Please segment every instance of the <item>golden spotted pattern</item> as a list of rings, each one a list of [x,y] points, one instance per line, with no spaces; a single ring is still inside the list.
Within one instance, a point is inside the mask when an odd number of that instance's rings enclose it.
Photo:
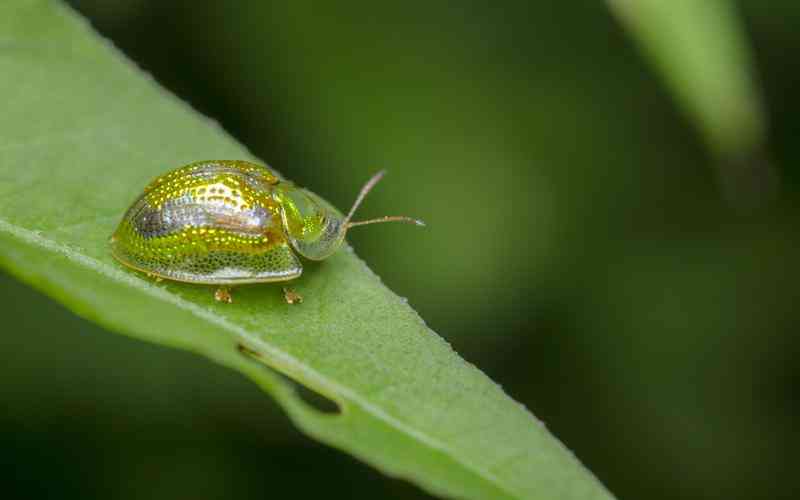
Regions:
[[[289,280],[299,275],[302,269],[285,236],[281,222],[280,207],[272,195],[280,180],[266,168],[248,162],[220,160],[194,163],[169,172],[152,182],[126,213],[111,241],[113,255],[124,264],[153,275],[175,280],[199,283],[224,284]]]

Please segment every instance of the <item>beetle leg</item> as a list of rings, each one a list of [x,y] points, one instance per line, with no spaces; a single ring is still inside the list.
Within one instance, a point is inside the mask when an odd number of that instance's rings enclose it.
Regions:
[[[293,289],[289,287],[283,287],[284,298],[288,304],[298,304],[303,301],[303,297]]]
[[[149,272],[147,272],[146,275],[148,278],[153,280],[157,283],[159,283],[163,281],[163,279],[162,277]]]
[[[230,288],[226,286],[221,286],[214,292],[214,297],[216,301],[231,304],[233,301],[230,291]]]

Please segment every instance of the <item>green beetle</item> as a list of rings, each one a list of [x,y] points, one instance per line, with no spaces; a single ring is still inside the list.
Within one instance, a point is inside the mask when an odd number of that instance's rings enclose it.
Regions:
[[[219,286],[214,295],[218,301],[231,303],[230,287],[238,284],[287,281],[298,277],[302,272],[302,264],[295,253],[312,260],[324,260],[342,245],[346,232],[354,226],[391,221],[409,222],[422,226],[422,221],[403,216],[389,216],[358,222],[351,221],[351,217],[366,195],[385,174],[380,171],[365,184],[346,217],[318,196],[278,177],[266,167],[242,160],[211,160],[192,163],[166,173],[153,181],[126,212],[110,241],[113,256],[123,264],[157,278]],[[303,299],[291,289],[283,288],[288,303],[299,303]]]

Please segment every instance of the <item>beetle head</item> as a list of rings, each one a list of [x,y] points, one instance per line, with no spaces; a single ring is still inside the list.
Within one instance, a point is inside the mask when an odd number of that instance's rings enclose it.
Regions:
[[[351,227],[369,224],[395,221],[412,223],[424,227],[423,221],[403,216],[385,216],[380,218],[355,222],[351,221],[352,216],[367,194],[384,175],[384,170],[374,175],[362,188],[348,215],[344,217],[334,208],[320,197],[308,190],[297,188],[287,183],[284,188],[277,191],[278,200],[281,207],[281,216],[284,229],[292,245],[298,253],[311,260],[321,260],[327,258],[339,248],[344,240],[346,233]]]

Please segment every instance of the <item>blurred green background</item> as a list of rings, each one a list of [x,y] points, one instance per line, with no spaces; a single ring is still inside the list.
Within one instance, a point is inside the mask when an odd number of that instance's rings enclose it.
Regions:
[[[782,181],[772,201],[742,210],[720,193],[720,158],[713,156],[659,78],[603,2],[510,1],[506,2],[244,2],[128,0],[72,0],[97,28],[157,80],[222,126],[280,172],[346,209],[363,181],[379,167],[391,172],[360,211],[362,217],[400,213],[424,218],[430,226],[424,231],[389,225],[356,230],[348,237],[358,252],[395,292],[406,297],[433,329],[539,417],[620,499],[793,498],[800,486],[796,473],[800,379],[797,294],[800,131],[800,4],[792,0],[736,2],[752,47],[768,115],[768,141],[749,161],[771,162]],[[0,336],[0,352],[6,353],[0,372],[0,483],[17,497],[44,498],[427,498],[416,486],[384,477],[365,465],[300,435],[272,401],[247,380],[197,357],[109,334],[6,276],[0,275],[1,329],[21,334]]]

